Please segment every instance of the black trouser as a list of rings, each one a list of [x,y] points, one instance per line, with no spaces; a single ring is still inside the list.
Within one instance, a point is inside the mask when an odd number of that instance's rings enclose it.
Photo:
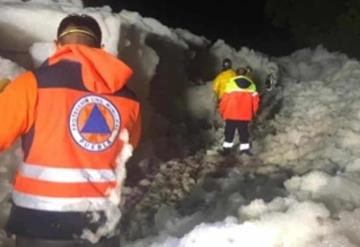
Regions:
[[[16,239],[16,247],[119,247],[120,245],[120,241],[119,236],[117,236],[107,239],[103,239],[97,243],[93,244],[92,243],[79,240],[52,240],[38,239],[18,236]]]
[[[248,127],[249,121],[235,120],[226,120],[225,125],[225,142],[232,143],[235,135],[235,132],[237,129],[240,137],[240,143],[242,144],[249,143],[249,132]]]
[[[84,229],[88,229],[93,232],[97,231],[99,227],[105,223],[106,219],[103,211],[96,211],[97,215],[100,215],[100,220],[93,222],[92,212],[62,212],[44,211],[25,208],[13,205],[11,211],[9,219],[6,228],[7,232],[10,234],[16,235],[16,247],[119,247],[119,237],[107,238],[103,237],[97,244],[93,244],[84,241],[78,240],[82,234]]]

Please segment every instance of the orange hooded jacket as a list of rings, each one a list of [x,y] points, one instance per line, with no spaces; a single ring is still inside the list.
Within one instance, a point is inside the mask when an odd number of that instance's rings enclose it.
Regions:
[[[114,187],[116,179],[114,172],[115,159],[122,148],[122,142],[117,138],[122,129],[128,129],[130,136],[130,143],[135,147],[139,142],[141,127],[140,106],[134,94],[127,88],[126,83],[132,74],[132,70],[125,64],[116,58],[102,50],[79,45],[66,45],[60,49],[48,59],[47,63],[32,72],[26,72],[10,83],[0,95],[1,118],[0,139],[0,151],[9,147],[18,137],[22,135],[22,147],[24,154],[24,161],[20,166],[15,178],[13,196],[14,203],[18,206],[39,210],[60,211],[69,211],[100,210],[106,207],[107,190]],[[84,203],[89,206],[84,208]]]
[[[225,92],[220,102],[219,107],[219,111],[221,115],[224,120],[232,120],[251,121],[254,117],[258,110],[260,101],[259,96],[252,81],[246,77],[242,76],[239,76],[232,78],[226,87]]]

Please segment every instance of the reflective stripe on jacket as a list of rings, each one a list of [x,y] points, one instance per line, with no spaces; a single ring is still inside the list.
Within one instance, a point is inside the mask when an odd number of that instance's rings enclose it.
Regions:
[[[248,121],[252,120],[258,109],[259,105],[259,95],[255,90],[256,88],[253,82],[247,78],[243,76],[238,76],[231,79],[220,102],[219,111],[223,119],[228,120],[239,120]],[[245,89],[238,86],[236,82],[238,80],[246,80],[248,85]]]
[[[116,58],[101,50],[79,45],[68,45],[60,49],[48,60],[47,64],[32,72],[28,72],[15,80],[0,94],[0,103],[4,102],[9,108],[2,120],[9,129],[8,133],[0,131],[0,150],[9,146],[19,135],[23,135],[22,146],[24,153],[24,162],[20,167],[15,177],[13,199],[15,204],[22,207],[40,210],[59,211],[81,211],[105,209],[108,205],[107,192],[116,186],[115,173],[115,160],[122,147],[122,142],[117,138],[122,129],[127,129],[130,134],[130,143],[136,147],[140,137],[141,127],[140,106],[133,93],[126,87],[126,83],[132,72],[129,67]],[[16,96],[18,101],[14,101],[8,98]],[[13,91],[18,88],[18,92]]]
[[[217,98],[220,99],[223,95],[225,91],[226,86],[230,79],[236,76],[236,72],[234,70],[230,69],[229,69],[227,70],[226,70],[217,75],[213,83],[213,90]]]

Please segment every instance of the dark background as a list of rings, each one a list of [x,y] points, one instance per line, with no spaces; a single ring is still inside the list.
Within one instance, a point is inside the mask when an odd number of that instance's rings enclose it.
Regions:
[[[346,53],[351,57],[360,57],[360,0],[227,0],[220,1],[158,0],[84,0],[86,6],[93,6],[110,5],[115,12],[119,12],[123,9],[139,12],[144,17],[154,17],[168,27],[186,29],[197,35],[204,36],[212,41],[222,39],[231,46],[237,49],[244,46],[275,56],[286,55],[298,49],[305,47],[314,47],[322,43],[329,51],[340,51]]]

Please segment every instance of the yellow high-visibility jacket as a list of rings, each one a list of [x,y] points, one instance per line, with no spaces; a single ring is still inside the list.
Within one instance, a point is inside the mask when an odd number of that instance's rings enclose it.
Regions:
[[[232,69],[228,69],[219,73],[214,80],[213,85],[213,90],[218,99],[221,99],[225,91],[226,85],[230,80],[232,78],[236,76],[236,72]]]

